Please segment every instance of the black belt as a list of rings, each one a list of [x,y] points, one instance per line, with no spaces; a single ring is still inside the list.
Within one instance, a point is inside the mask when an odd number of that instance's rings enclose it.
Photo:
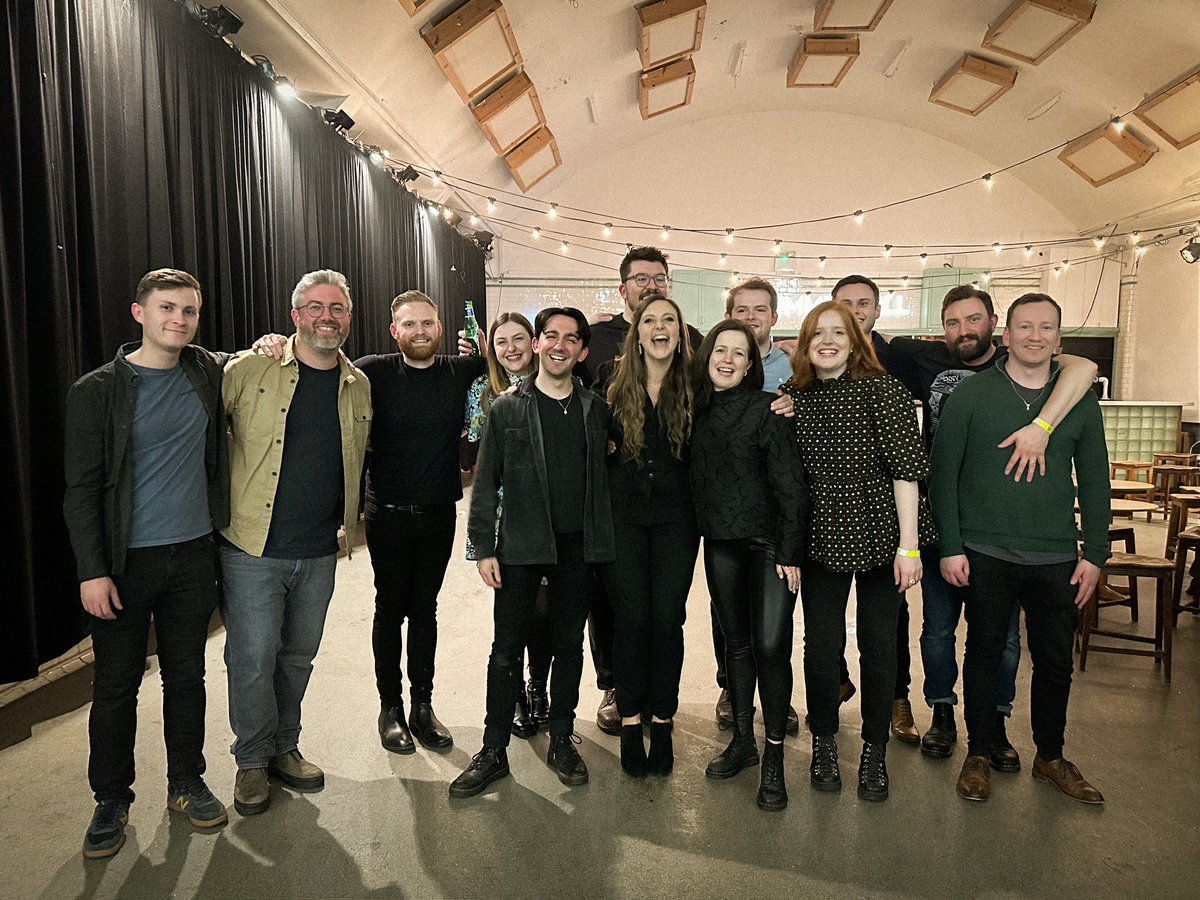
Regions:
[[[408,513],[414,515],[420,515],[431,511],[435,508],[427,505],[407,505],[385,504],[380,504],[380,507],[389,511],[402,512]]]

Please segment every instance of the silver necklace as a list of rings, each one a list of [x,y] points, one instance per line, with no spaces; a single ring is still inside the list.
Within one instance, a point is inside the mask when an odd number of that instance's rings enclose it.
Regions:
[[[568,415],[568,411],[574,396],[573,391],[568,397],[565,403],[561,400],[554,398],[556,403],[560,406],[564,415]]]
[[[1005,372],[1006,377],[1009,381],[1011,387],[1014,393],[1020,401],[1024,404],[1026,411],[1030,411],[1032,404],[1040,400],[1046,389],[1049,383],[1045,384],[1032,401],[1026,401],[1017,388],[1015,383],[1011,377]]]

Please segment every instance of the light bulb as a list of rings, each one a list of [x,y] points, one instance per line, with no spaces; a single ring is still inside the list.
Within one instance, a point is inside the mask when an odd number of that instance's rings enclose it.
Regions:
[[[824,269],[826,265],[826,261],[827,261],[825,256],[819,256],[818,260],[818,264],[820,269]]]
[[[728,243],[732,243],[734,238],[734,229],[730,228],[725,228],[725,241]]]
[[[1027,244],[1024,248],[1024,254],[1027,259],[1031,258],[1032,254],[1033,254],[1033,250],[1032,246]]]
[[[1093,239],[1093,243],[1096,249],[1101,249],[1104,247],[1106,240],[1103,236],[1098,236]]]
[[[855,211],[854,217],[856,224],[861,225],[864,223],[865,214],[863,210],[860,209]]]
[[[562,241],[560,248],[560,252],[564,254],[569,254],[569,245],[567,241]]]
[[[775,240],[773,247],[773,252],[778,255],[782,249],[782,245],[780,240]]]
[[[556,203],[550,203],[547,213],[547,218],[553,219],[557,217],[557,211],[558,207]]]
[[[660,236],[662,240],[666,241],[669,240],[671,230],[669,226],[663,226]]]
[[[993,251],[998,255],[1002,252],[1002,245],[998,242],[993,242],[992,247]]]
[[[890,258],[892,251],[892,245],[888,244],[884,246],[883,253],[883,258]]]
[[[719,265],[723,266],[727,265],[727,254],[721,253],[719,257]]]
[[[1119,133],[1123,132],[1125,125],[1120,116],[1116,116],[1111,119],[1111,124],[1114,130]]]
[[[990,173],[986,173],[982,179],[984,184],[986,188],[990,190],[993,186],[993,175]]]
[[[1066,259],[1062,260],[1062,266],[1064,272],[1070,268],[1070,261]]]
[[[541,234],[541,230],[540,227],[534,227],[531,233],[531,237],[536,240],[540,238]]]
[[[602,232],[604,237],[610,237],[612,233],[612,224],[607,222],[603,226]]]
[[[928,254],[924,252],[919,255],[920,263],[922,268],[926,267],[928,262]]]
[[[442,171],[434,170],[431,176],[432,182],[435,186],[440,184],[442,175]]]
[[[496,202],[495,198],[489,197],[487,199],[487,212],[494,212],[496,209]]]

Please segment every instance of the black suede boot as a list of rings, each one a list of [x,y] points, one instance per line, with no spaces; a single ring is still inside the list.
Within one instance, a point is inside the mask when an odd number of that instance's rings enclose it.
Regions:
[[[658,722],[652,721],[650,725],[650,745],[648,757],[648,770],[650,774],[664,776],[670,774],[673,768],[673,741],[672,736],[673,722]]]
[[[721,754],[710,761],[706,768],[705,773],[708,778],[718,780],[733,777],[745,768],[760,763],[757,745],[753,730],[754,707],[745,713],[739,712],[735,714],[733,739]]]
[[[776,743],[768,740],[763,749],[759,791],[756,798],[758,807],[766,811],[782,811],[787,805],[788,799],[785,786],[783,764],[783,741]]]
[[[630,776],[636,778],[644,778],[648,771],[648,761],[645,746],[642,725],[640,723],[622,725],[620,735],[620,760],[622,769]]]
[[[957,731],[953,705],[948,703],[934,703],[932,723],[921,739],[921,751],[923,755],[934,758],[945,758],[951,755],[957,739]]]

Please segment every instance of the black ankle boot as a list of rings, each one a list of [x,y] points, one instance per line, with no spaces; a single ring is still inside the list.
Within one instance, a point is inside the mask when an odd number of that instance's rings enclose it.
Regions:
[[[531,716],[539,728],[545,728],[548,724],[550,713],[550,704],[545,680],[538,681],[531,679],[528,683],[528,692]]]
[[[642,725],[638,723],[622,726],[620,734],[620,760],[622,769],[630,776],[636,778],[644,778],[648,771],[648,760],[646,752]]]
[[[810,768],[810,782],[815,789],[825,791],[840,791],[842,784],[839,767],[836,740],[833,735],[821,736],[814,735],[812,739],[812,758]]]
[[[788,799],[785,786],[783,764],[783,743],[774,743],[768,740],[763,749],[760,785],[756,800],[759,808],[766,811],[781,811],[787,806]]]
[[[992,768],[998,771],[1011,773],[1020,771],[1021,766],[1019,754],[1008,740],[1006,733],[1006,717],[1003,713],[997,712],[996,717],[994,748],[989,756],[989,761]]]
[[[647,761],[649,774],[664,776],[670,774],[673,768],[673,741],[672,736],[673,722],[658,722],[652,721],[650,725],[650,747]]]
[[[921,739],[921,751],[923,755],[934,758],[945,758],[950,756],[957,739],[957,732],[953,705],[948,703],[934,703],[932,723]]]
[[[754,708],[747,713],[736,713],[734,724],[734,736],[724,752],[710,761],[706,768],[705,773],[708,778],[720,780],[732,777],[745,768],[759,763],[758,749],[753,730],[753,722]]]
[[[538,727],[531,714],[529,701],[526,692],[522,689],[519,693],[516,701],[511,731],[514,736],[525,739],[529,738],[537,733]]]
[[[889,790],[889,781],[885,760],[887,744],[864,742],[858,776],[858,795],[860,799],[871,801],[883,801],[887,799]]]
[[[378,718],[378,730],[383,748],[391,752],[402,754],[410,754],[415,752],[415,743],[407,725],[403,704],[382,709]]]

